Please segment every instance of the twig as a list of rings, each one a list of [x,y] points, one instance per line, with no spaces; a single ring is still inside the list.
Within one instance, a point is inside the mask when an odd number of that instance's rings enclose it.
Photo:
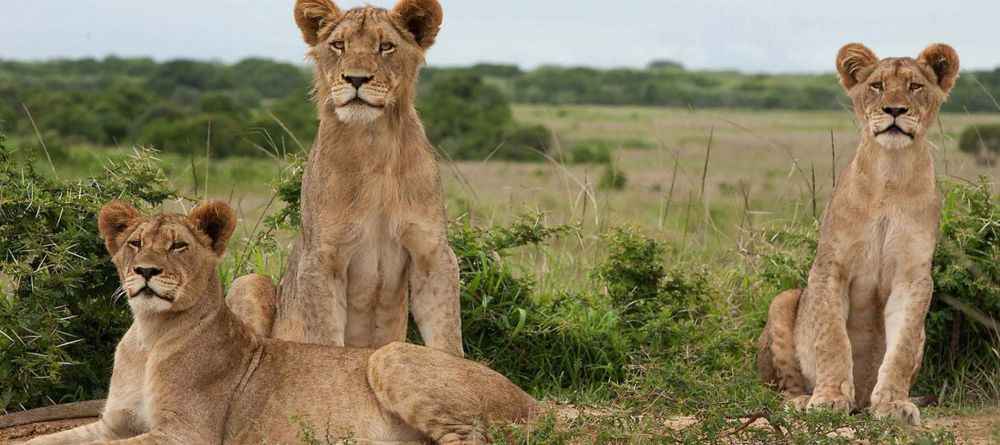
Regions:
[[[666,202],[665,207],[661,215],[660,222],[661,231],[663,226],[664,222],[669,216],[670,209],[674,193],[678,170],[679,164],[679,156],[674,156],[674,164],[673,171],[671,179],[671,184],[668,193]]]
[[[764,411],[759,411],[744,415],[733,417],[728,417],[731,419],[746,419],[741,425],[726,435],[734,436],[741,432],[747,428],[759,419],[768,417],[768,413]]]
[[[835,145],[834,134],[833,130],[830,130],[831,150],[831,173],[833,188],[835,188],[837,179],[836,170],[836,152]]]
[[[210,120],[207,127],[206,144],[205,162],[206,160],[205,171],[205,179],[204,183],[205,187],[204,190],[203,199],[208,199],[209,167],[210,163],[211,141],[211,135],[212,125]],[[197,193],[197,188],[194,192]]]
[[[714,127],[710,129],[710,133],[708,142],[706,150],[705,162],[704,162],[702,178],[701,183],[701,195],[700,197],[704,204],[705,187],[710,156],[714,134]]]
[[[481,204],[474,189],[466,176],[461,171],[453,159],[447,151],[437,145],[432,147],[445,158],[447,164],[452,170],[454,175],[468,191],[477,207]]]
[[[990,317],[969,304],[963,302],[948,294],[940,294],[939,297],[943,302],[967,316],[971,320],[996,333],[1000,334],[1000,323]]]
[[[811,182],[810,186],[811,196],[812,211],[814,219],[818,218],[817,211],[817,192],[815,170],[815,165],[811,163]]]
[[[22,106],[32,126],[50,166],[56,179],[60,179],[55,168],[48,151],[43,138],[26,104],[22,103]]]
[[[269,110],[265,111],[273,120],[277,122],[282,129],[289,135],[299,148],[302,153],[307,151],[303,145],[297,138],[294,133],[291,132],[283,122],[279,119]],[[285,152],[281,154],[284,156]]]
[[[194,184],[194,193],[196,194],[199,188],[199,183],[197,175],[197,171],[193,155],[189,157]]]

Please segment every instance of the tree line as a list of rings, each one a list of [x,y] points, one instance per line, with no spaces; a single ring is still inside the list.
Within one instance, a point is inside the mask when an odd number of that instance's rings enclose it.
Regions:
[[[307,67],[254,58],[230,64],[185,60],[159,62],[146,58],[102,58],[37,62],[0,61],[0,129],[15,137],[35,137],[36,130],[55,149],[83,143],[101,146],[149,145],[165,151],[202,156],[209,148],[214,156],[262,156],[307,148],[317,127],[314,104],[310,101],[311,73]],[[433,144],[453,159],[531,158],[552,145],[548,129],[515,122],[509,103],[634,105],[688,107],[735,107],[759,109],[842,109],[849,104],[832,75],[769,75],[732,72],[689,71],[674,62],[660,61],[641,69],[600,69],[573,67],[542,67],[527,71],[511,65],[482,64],[461,68],[424,68],[416,102]],[[1000,94],[1000,70],[964,73],[945,107],[947,111],[979,112],[998,111],[992,98]]]
[[[603,69],[582,67],[544,66],[527,71],[511,65],[482,64],[458,69],[474,73],[500,88],[513,103],[556,104],[629,105],[706,108],[727,107],[755,109],[840,110],[851,106],[834,74],[749,74],[732,71],[691,71],[672,61],[654,61],[644,68]],[[1000,68],[992,70],[963,72],[943,109],[952,112],[998,112],[1000,108],[994,98],[1000,97]],[[424,79],[457,69],[453,68],[440,69],[431,67],[423,72]]]

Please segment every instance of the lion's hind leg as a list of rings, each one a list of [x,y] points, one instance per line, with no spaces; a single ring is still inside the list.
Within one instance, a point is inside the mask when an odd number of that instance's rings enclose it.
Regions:
[[[781,392],[788,404],[800,410],[805,408],[809,399],[796,351],[794,331],[798,306],[802,291],[797,288],[783,292],[775,297],[770,305],[767,324],[758,343],[758,370],[765,383]]]
[[[270,337],[273,326],[277,304],[277,287],[267,278],[258,274],[249,274],[238,278],[234,281],[226,297],[226,304],[233,313],[256,333],[264,337]]]
[[[389,411],[440,445],[460,445],[485,444],[487,431],[492,421],[511,422],[526,420],[537,414],[539,408],[536,401],[503,376],[476,362],[458,358],[450,354],[429,348],[401,343],[394,343],[376,350],[369,360],[368,379],[378,401]]]

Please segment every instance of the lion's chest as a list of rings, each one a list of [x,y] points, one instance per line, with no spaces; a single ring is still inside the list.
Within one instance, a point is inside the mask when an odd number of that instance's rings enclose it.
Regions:
[[[402,243],[399,231],[392,218],[387,215],[374,214],[366,217],[361,225],[361,231],[355,240],[347,268],[347,308],[348,312],[345,339],[346,345],[375,347],[405,338],[407,319],[407,286],[408,280],[407,267],[409,256]]]
[[[910,225],[911,218],[903,212],[890,208],[883,208],[869,220],[864,222],[857,240],[852,248],[856,253],[852,259],[849,285],[852,311],[880,311],[891,290],[892,283],[896,268],[913,243],[912,237],[907,234],[905,228]]]

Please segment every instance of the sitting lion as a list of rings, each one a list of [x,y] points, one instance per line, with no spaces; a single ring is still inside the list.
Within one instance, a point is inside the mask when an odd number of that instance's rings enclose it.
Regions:
[[[303,174],[301,198],[302,227],[279,287],[276,308],[249,308],[253,311],[275,311],[273,326],[259,325],[265,335],[290,341],[372,348],[407,339],[408,317],[411,313],[425,345],[463,357],[458,262],[449,244],[439,175],[435,156],[414,106],[417,76],[426,50],[434,43],[443,15],[437,0],[401,0],[392,11],[371,6],[342,11],[329,0],[297,0],[293,13],[309,49],[308,57],[315,62],[315,95],[320,125]],[[242,278],[229,294],[234,301],[273,301],[274,288],[258,276]]]
[[[29,444],[127,443],[132,444],[296,444],[304,428],[369,443],[414,443],[463,444],[482,443],[489,422],[526,420],[537,410],[536,402],[504,377],[482,365],[426,347],[396,343],[375,350],[301,344],[259,337],[224,304],[216,266],[235,225],[234,213],[227,205],[215,202],[198,206],[189,216],[173,215],[144,216],[124,202],[113,202],[101,209],[99,227],[123,283],[135,321],[117,347],[108,400],[100,421],[71,430],[34,439]]]
[[[916,58],[877,58],[871,50],[857,43],[841,48],[836,61],[840,79],[854,103],[863,134],[857,153],[835,188],[823,216],[817,254],[804,291],[790,290],[778,295],[771,304],[768,321],[759,343],[758,364],[762,378],[782,391],[789,403],[799,408],[811,407],[848,410],[870,407],[876,417],[894,417],[912,425],[919,425],[919,410],[907,398],[920,367],[925,337],[924,321],[932,295],[931,264],[939,234],[940,204],[932,158],[925,139],[958,75],[959,61],[956,51],[943,43],[928,47]]]

